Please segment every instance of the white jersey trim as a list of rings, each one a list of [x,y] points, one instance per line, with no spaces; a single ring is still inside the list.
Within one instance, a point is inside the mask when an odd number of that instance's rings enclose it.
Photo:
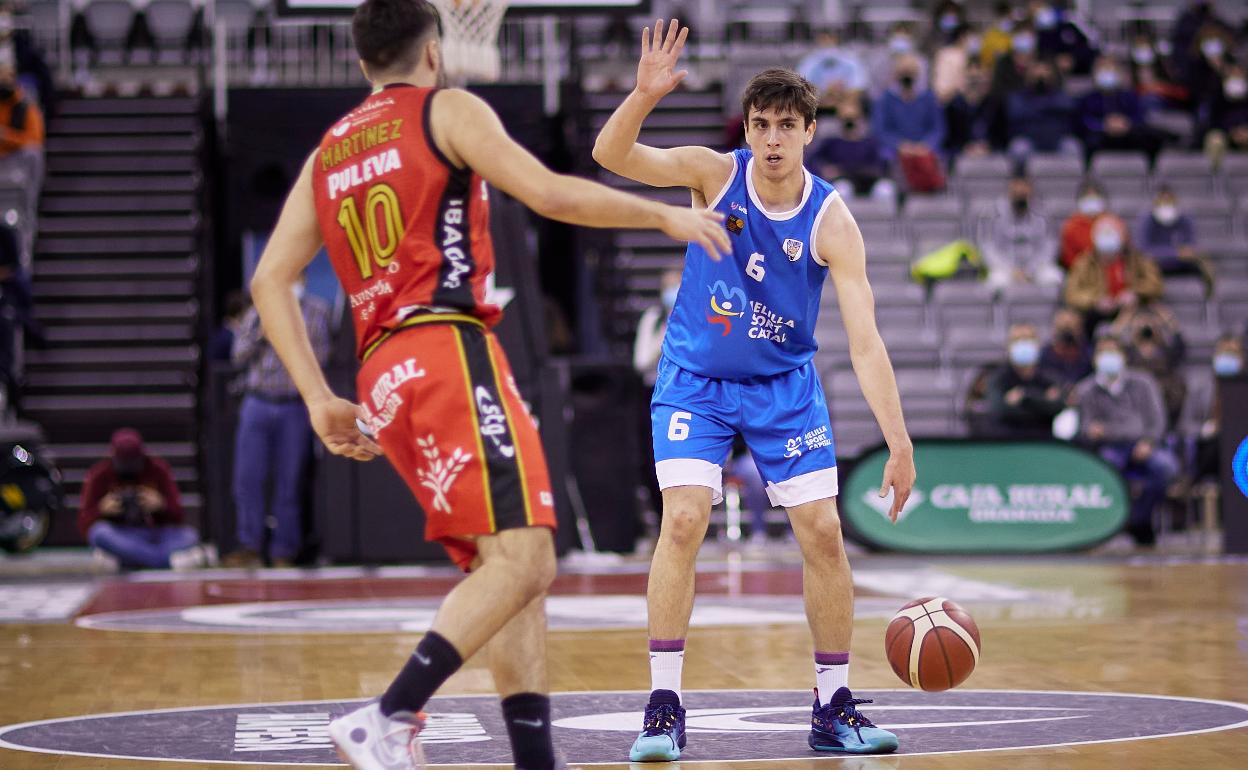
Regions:
[[[822,221],[831,203],[840,196],[839,191],[833,190],[827,197],[821,206],[817,215],[814,220],[811,233],[809,237],[810,254],[816,263],[826,267],[829,265],[824,259],[819,256],[817,249],[818,236]]]
[[[723,501],[722,486],[722,467],[708,461],[692,458],[681,458],[658,461],[655,466],[657,479],[661,490],[681,486],[701,486],[710,488],[712,492],[712,504],[717,504]]]
[[[755,158],[751,157],[745,169],[747,190],[751,200],[764,216],[774,221],[787,221],[797,216],[804,208],[808,202],[813,188],[813,180],[810,172],[803,167],[804,185],[803,193],[800,201],[795,208],[785,212],[772,212],[766,209],[757,195],[752,179],[752,173],[754,166]]]
[[[737,157],[734,153],[729,153],[734,165],[734,167],[731,174],[719,192],[715,197],[708,205],[708,209],[715,209],[725,196],[733,184],[740,168]]]
[[[772,505],[789,508],[828,498],[836,497],[839,492],[837,468],[833,467],[809,472],[776,484],[769,482],[766,491]]]

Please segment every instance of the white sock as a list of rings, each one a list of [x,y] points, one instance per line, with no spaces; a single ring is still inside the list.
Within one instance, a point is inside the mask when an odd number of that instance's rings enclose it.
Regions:
[[[652,685],[652,690],[664,689],[674,692],[683,700],[681,685],[684,655],[684,640],[650,640],[650,662]]]
[[[816,683],[820,705],[826,705],[839,688],[848,686],[849,653],[825,653],[815,652]]]

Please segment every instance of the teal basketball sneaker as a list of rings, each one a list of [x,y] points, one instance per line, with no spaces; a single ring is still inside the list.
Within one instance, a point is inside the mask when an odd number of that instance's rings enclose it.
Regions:
[[[653,691],[645,710],[643,729],[635,741],[630,752],[630,761],[637,762],[655,761],[668,762],[677,760],[686,744],[685,723],[685,712],[675,692],[660,689]]]
[[[827,705],[820,706],[817,689],[812,716],[812,726],[808,741],[811,748],[817,751],[838,752],[858,754],[877,754],[894,752],[898,747],[898,740],[895,734],[875,726],[868,718],[857,711],[856,706],[874,702],[868,699],[853,699],[849,688],[841,687],[834,694]]]

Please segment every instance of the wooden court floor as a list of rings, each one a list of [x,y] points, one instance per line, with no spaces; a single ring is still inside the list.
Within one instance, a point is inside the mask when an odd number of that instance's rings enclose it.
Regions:
[[[1070,557],[1039,559],[908,559],[864,556],[855,558],[860,608],[898,606],[926,585],[975,595],[962,603],[977,617],[984,641],[981,663],[966,689],[1135,693],[1248,703],[1248,561],[1095,560]],[[0,625],[0,725],[121,711],[366,697],[379,693],[409,654],[418,633],[305,633],[155,632],[81,627],[71,621]],[[711,750],[715,737],[690,735],[707,761],[684,761],[669,768],[902,768],[909,770],[1028,768],[1248,768],[1248,728],[1189,735],[999,751],[904,755],[881,758],[812,758],[801,731],[786,733],[794,748],[789,759],[728,762]],[[450,584],[450,576],[320,578],[316,574],[265,581],[264,576],[223,573],[196,580],[165,583],[153,580],[104,582],[79,616],[127,610],[329,598],[347,602],[417,595],[436,597]],[[724,623],[719,621],[691,630],[685,672],[686,690],[800,690],[812,684],[808,631],[797,622]],[[645,634],[639,618],[621,618],[622,626],[593,630],[551,629],[550,645],[551,688],[558,692],[648,689]],[[733,560],[704,566],[698,596],[726,603],[745,597],[779,606],[800,591],[800,573],[783,560],[759,567]],[[178,770],[229,765],[73,756],[0,749],[3,770]],[[857,689],[901,688],[882,655],[886,614],[866,613],[855,622],[851,683]],[[641,564],[613,574],[563,574],[554,593],[564,597],[643,595]],[[483,664],[473,659],[446,685],[445,694],[489,693],[492,682]],[[1182,732],[1186,701],[1137,717]],[[193,721],[180,736],[153,731],[149,741],[176,746],[196,731]],[[631,735],[619,732],[618,756],[626,757]],[[1062,727],[1053,728],[1051,744],[1065,743]],[[262,762],[231,767],[275,767]]]

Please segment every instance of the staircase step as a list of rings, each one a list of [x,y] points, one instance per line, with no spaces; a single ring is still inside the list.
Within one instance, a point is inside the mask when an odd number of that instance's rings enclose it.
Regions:
[[[34,282],[34,294],[41,299],[62,299],[79,298],[90,300],[111,299],[115,300],[159,297],[173,299],[187,298],[195,293],[193,280],[142,280],[52,281],[39,279]]]
[[[49,453],[54,456],[59,467],[87,467],[110,455],[110,445],[105,442],[81,442],[77,443],[53,443],[48,445]],[[151,455],[164,459],[172,465],[184,464],[194,461],[197,455],[196,445],[191,442],[145,442],[145,449]]]
[[[51,177],[46,180],[43,190],[43,196],[63,194],[111,194],[134,193],[154,194],[177,193],[193,193],[197,191],[200,183],[197,175],[188,175],[181,174],[161,176],[156,175],[134,176],[117,175],[113,176],[72,175]]]
[[[654,112],[687,111],[703,110],[719,112],[723,111],[723,100],[720,94],[715,92],[700,93],[696,92],[677,91],[665,96],[660,108]],[[628,92],[605,92],[601,93],[588,93],[584,95],[583,104],[586,110],[611,112],[618,108],[621,102],[628,96]]]
[[[116,370],[118,371],[74,372],[41,371],[29,373],[26,378],[25,392],[32,395],[41,394],[53,395],[83,392],[94,393],[121,391],[154,392],[158,390],[184,390],[195,387],[197,379],[191,371],[138,371]]]
[[[117,135],[124,136],[147,135],[192,134],[199,130],[199,120],[193,116],[175,115],[155,120],[144,116],[96,117],[59,116],[52,121],[48,133],[49,138],[76,135]]]
[[[167,214],[156,214],[136,216],[123,215],[103,216],[74,216],[50,217],[38,223],[41,238],[60,235],[112,233],[124,232],[128,233],[157,234],[161,233],[184,234],[193,233],[199,224],[199,214],[192,213],[183,215]]]
[[[168,235],[150,236],[126,236],[106,237],[98,236],[38,238],[35,247],[36,260],[41,256],[66,255],[115,254],[135,254],[139,253],[185,255],[196,251],[196,238],[189,236]]]
[[[130,347],[154,343],[173,344],[192,344],[195,340],[195,333],[190,324],[171,325],[135,325],[59,326],[47,328],[45,334],[48,344],[58,346],[79,346],[91,344],[105,344],[124,345]]]
[[[110,347],[96,346],[84,348],[34,349],[26,351],[27,366],[31,370],[40,369],[47,371],[58,369],[82,370],[96,368],[114,371],[119,367],[149,370],[181,370],[198,367],[199,353],[197,346],[182,345],[178,346],[151,346],[139,348]]]
[[[66,215],[114,213],[132,214],[137,213],[190,213],[198,206],[193,194],[118,194],[100,195],[44,195],[40,204],[40,212],[43,217]],[[49,220],[43,219],[44,225]]]
[[[126,323],[134,321],[149,323],[188,323],[193,321],[198,313],[198,302],[194,300],[182,302],[112,302],[69,304],[38,304],[37,317],[46,324],[85,324]]]
[[[185,491],[180,488],[180,501],[187,517],[193,521],[199,517],[203,504],[203,498],[200,493],[193,491]],[[66,507],[66,516],[76,515],[80,505],[79,490],[71,490],[72,493],[66,495],[65,501]]]
[[[199,149],[200,140],[197,134],[175,134],[171,135],[137,136],[99,136],[91,135],[54,137],[47,140],[44,151],[50,156],[55,155],[136,154],[174,154],[189,155],[194,153]]]
[[[197,161],[193,155],[96,156],[92,155],[80,156],[53,155],[48,157],[47,172],[49,176],[112,173],[129,175],[146,173],[155,174],[190,174],[197,168]]]
[[[140,394],[76,395],[65,396],[37,395],[28,396],[23,399],[23,408],[34,414],[54,412],[63,413],[91,413],[103,421],[123,412],[182,412],[188,421],[194,419],[195,398],[192,393],[180,394]]]
[[[84,279],[92,277],[115,278],[124,276],[143,277],[172,277],[193,278],[198,268],[198,259],[194,257],[170,258],[153,257],[144,259],[43,259],[35,262],[33,271],[35,279],[54,279],[59,278]]]
[[[199,477],[198,470],[192,466],[179,466],[171,464],[172,477],[182,491],[185,487],[196,488],[199,483]],[[74,468],[62,469],[62,478],[64,485],[76,491],[80,491],[81,486],[89,470],[89,468]]]
[[[179,115],[197,115],[199,108],[197,99],[182,97],[162,97],[158,98],[144,97],[133,98],[123,97],[98,97],[86,99],[65,99],[58,107],[58,117],[98,116],[107,115],[135,115],[145,117]]]

